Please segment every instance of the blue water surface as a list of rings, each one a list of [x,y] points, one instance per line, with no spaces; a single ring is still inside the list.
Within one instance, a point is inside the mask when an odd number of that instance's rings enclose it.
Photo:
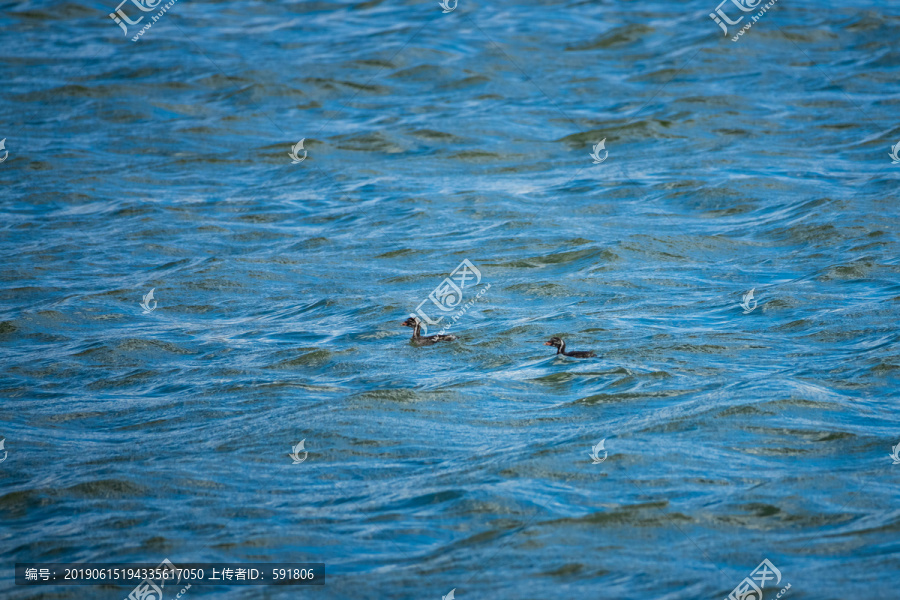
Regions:
[[[455,598],[720,600],[767,558],[781,572],[763,598],[812,599],[896,599],[900,578],[900,467],[890,456],[900,441],[900,220],[898,212],[900,169],[889,154],[900,137],[900,4],[886,0],[833,3],[781,0],[744,13],[739,1],[463,1],[446,13],[436,0],[177,1],[133,42],[153,13],[125,31],[110,18],[115,2],[9,0],[0,9],[0,134],[8,154],[0,166],[0,432],[7,457],[0,464],[0,597],[14,599],[125,598],[130,586],[16,586],[11,573],[16,562],[325,562],[323,587],[193,586],[183,598],[270,599],[321,598]],[[443,316],[457,341],[417,348],[400,323],[420,306],[433,319]],[[466,259],[480,272],[457,296],[442,296],[447,313],[427,298]],[[561,358],[543,343],[552,335],[598,358]],[[733,21],[727,36],[710,16],[718,7]],[[288,455],[302,439],[306,458],[298,464]],[[133,21],[142,12],[130,1],[121,7]]]

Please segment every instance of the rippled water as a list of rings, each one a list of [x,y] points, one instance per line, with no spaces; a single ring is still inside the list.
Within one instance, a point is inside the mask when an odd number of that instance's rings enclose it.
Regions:
[[[135,43],[108,16],[115,3],[6,2],[2,15],[0,122],[9,158],[0,165],[2,209],[0,432],[9,456],[0,466],[0,591],[9,598],[123,598],[128,588],[13,586],[14,562],[326,562],[329,582],[315,589],[193,587],[185,597],[260,598],[439,598],[451,591],[464,598],[723,598],[766,557],[780,569],[788,598],[895,598],[900,579],[900,470],[888,456],[899,441],[898,166],[887,155],[900,138],[900,6],[884,0],[827,6],[808,0],[780,0],[735,43],[708,17],[716,2],[475,3],[464,0],[449,14],[429,2],[208,2],[181,0]],[[452,328],[458,342],[414,348],[400,323],[464,258],[477,265],[485,293]],[[559,359],[542,342],[555,334],[597,359]],[[292,165],[287,152],[302,138],[307,159]],[[138,304],[152,287],[159,307],[145,315]],[[608,159],[594,166],[590,149],[604,138]],[[287,456],[302,438],[309,455],[300,465]],[[752,287],[758,307],[746,315],[738,304]],[[592,465],[591,447],[605,439],[606,461]]]

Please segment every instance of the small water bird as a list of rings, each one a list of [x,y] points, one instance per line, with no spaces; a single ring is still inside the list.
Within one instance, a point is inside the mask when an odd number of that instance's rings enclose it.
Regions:
[[[451,341],[458,339],[455,335],[442,335],[438,334],[430,336],[420,336],[420,329],[421,323],[417,317],[411,317],[402,323],[403,326],[412,327],[413,329],[413,334],[411,340],[411,344],[418,346],[431,345],[438,342]]]
[[[578,358],[586,358],[595,357],[594,351],[574,351],[566,352],[565,342],[560,337],[551,337],[549,341],[545,342],[544,345],[557,347],[557,355],[561,354],[569,357]]]

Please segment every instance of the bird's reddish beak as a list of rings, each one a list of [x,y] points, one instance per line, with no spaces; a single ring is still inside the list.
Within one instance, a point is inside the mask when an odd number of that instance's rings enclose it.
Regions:
[[[549,346],[552,345],[551,342],[547,341],[549,342],[546,342],[543,344]]]

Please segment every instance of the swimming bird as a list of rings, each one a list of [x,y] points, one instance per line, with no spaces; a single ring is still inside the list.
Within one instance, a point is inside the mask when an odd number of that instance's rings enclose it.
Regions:
[[[421,323],[417,317],[411,317],[402,323],[403,326],[412,327],[413,329],[413,334],[411,340],[411,344],[418,346],[431,345],[438,342],[451,341],[458,339],[455,335],[442,335],[438,334],[430,336],[420,336],[420,329]]]
[[[545,342],[544,345],[557,347],[557,355],[562,354],[569,357],[580,358],[586,358],[595,357],[594,351],[574,351],[566,352],[565,342],[561,338],[555,337],[551,337],[549,341]]]

